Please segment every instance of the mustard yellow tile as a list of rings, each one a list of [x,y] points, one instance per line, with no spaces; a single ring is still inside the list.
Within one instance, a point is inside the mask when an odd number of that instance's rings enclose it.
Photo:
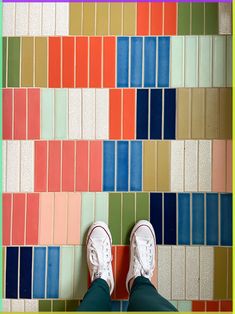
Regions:
[[[170,170],[171,152],[170,141],[158,141],[157,144],[157,190],[160,191],[169,191],[170,189]]]
[[[110,3],[110,35],[122,35],[122,3]]]
[[[227,279],[228,277],[227,293],[227,299],[232,299],[232,248],[227,248],[227,252],[228,256],[227,254],[228,262],[228,275]]]
[[[232,133],[232,92],[231,88],[222,88],[220,89],[219,102],[219,138],[222,139],[231,139]]]
[[[136,7],[136,3],[124,3],[123,6],[123,35],[136,35],[136,13],[137,9]]]
[[[144,154],[143,159],[143,190],[146,191],[155,191],[156,189],[156,156],[156,142],[154,141],[144,141],[143,144],[144,145],[143,152]]]
[[[191,138],[191,91],[188,87],[183,89],[177,89],[177,123],[176,121],[177,127],[177,139],[187,139]]]
[[[191,113],[192,135],[192,139],[204,139],[205,137],[205,89],[201,88],[195,88],[197,89],[192,89],[191,96]]]
[[[46,37],[36,37],[35,40],[35,86],[40,87],[47,87],[47,46],[48,46]]]
[[[95,3],[83,3],[83,35],[95,35]]]
[[[21,86],[24,87],[33,87],[33,74],[34,70],[33,67],[34,45],[34,41],[33,37],[22,37],[22,43],[21,62]]]
[[[75,3],[71,2],[69,5],[69,34],[72,35],[81,35],[82,33],[81,29],[82,25],[82,3]]]
[[[209,139],[217,139],[219,136],[219,89],[217,88],[207,88],[206,91],[206,111],[205,116],[206,134],[206,138]]]
[[[108,35],[108,31],[109,9],[109,4],[107,3],[97,3],[96,16],[96,35]]]
[[[226,299],[227,295],[227,248],[223,247],[215,247],[214,250],[214,299]]]

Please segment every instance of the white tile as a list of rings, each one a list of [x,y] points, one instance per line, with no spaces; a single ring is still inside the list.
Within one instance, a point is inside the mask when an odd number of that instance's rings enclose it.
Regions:
[[[211,151],[212,141],[200,140],[199,143],[199,163],[198,161],[199,167],[199,191],[211,191],[211,161],[212,157],[211,155]]]
[[[169,246],[158,246],[158,292],[163,296],[168,299],[171,299],[171,247]]]
[[[8,192],[19,192],[20,190],[20,141],[7,141],[7,170],[6,191]]]
[[[39,301],[37,300],[29,300],[25,299],[25,312],[39,312],[39,307],[38,305]]]
[[[206,247],[202,247],[204,246],[200,247],[200,299],[203,300],[212,300],[213,298],[213,287],[214,281],[213,283],[214,275],[214,251],[213,247],[205,246]]]
[[[95,139],[95,89],[83,89],[82,92],[82,124],[83,134],[82,138],[85,139]]]
[[[198,182],[197,178],[197,174],[198,150],[198,141],[192,140],[186,140],[185,143],[185,191],[197,191],[197,182]]]
[[[211,87],[212,85],[212,36],[199,36],[199,66],[198,64],[199,70],[199,87]]]
[[[224,3],[220,2],[222,3],[218,3],[219,8],[219,34],[231,34],[231,24],[232,18],[231,20],[232,10],[231,3]]]
[[[20,170],[21,176],[21,192],[33,192],[34,190],[34,141],[28,141],[21,141],[21,172]]]
[[[186,300],[195,300],[199,299],[199,279],[200,281],[199,274],[199,247],[194,247],[186,246],[186,285],[185,289],[186,293]]]
[[[19,300],[15,299],[17,300],[12,299],[11,302],[11,312],[24,312],[24,300]]]
[[[81,89],[69,89],[69,135],[69,139],[81,139]]]
[[[2,16],[3,20],[2,29],[2,35],[5,36],[14,36],[15,34],[15,3],[2,3]]]
[[[2,299],[2,312],[11,312],[11,308],[10,299]]]
[[[226,85],[226,36],[219,35],[217,36],[213,36],[213,87],[225,87]]]
[[[62,246],[60,252],[60,276],[59,293],[59,297],[63,299],[73,299],[73,293],[74,275],[73,271],[74,267],[74,249],[72,246],[68,247],[66,246]],[[78,280],[75,276],[75,280]]]
[[[97,192],[95,196],[95,221],[102,221],[108,224],[109,203],[108,198],[108,193],[104,192]]]
[[[172,299],[175,300],[185,300],[185,247],[183,246],[172,246]]]
[[[75,246],[74,249],[74,278],[76,278],[76,280],[74,280],[74,299],[83,299],[84,294],[87,292],[87,287],[88,289],[87,283],[88,273],[87,269],[86,254],[86,248],[83,246]]]
[[[184,190],[184,141],[176,140],[178,141],[171,141],[171,192],[175,191],[175,192]]]
[[[96,139],[108,139],[109,133],[109,90],[107,89],[96,89]]]
[[[40,3],[30,3],[29,6],[29,35],[32,36],[41,36],[41,29],[42,11],[42,4]]]
[[[56,3],[56,35],[69,35],[68,27],[69,25],[69,3]]]
[[[171,87],[184,87],[184,36],[172,36],[171,39]]]
[[[3,192],[6,192],[6,174],[7,166],[6,162],[7,158],[7,141],[3,140],[2,143],[2,177],[3,175],[2,180],[2,186]]]
[[[16,19],[15,34],[18,36],[24,36],[28,35],[28,16],[29,4],[27,3],[16,3]]]
[[[232,36],[227,36],[227,82],[226,86],[231,87],[232,87]]]
[[[55,3],[43,3],[42,6],[42,35],[55,35]]]

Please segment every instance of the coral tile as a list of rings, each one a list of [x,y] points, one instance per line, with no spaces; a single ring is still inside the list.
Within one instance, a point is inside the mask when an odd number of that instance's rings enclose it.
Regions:
[[[27,203],[26,222],[26,244],[29,245],[37,245],[38,243],[38,239],[39,219],[39,194],[35,193],[30,193],[32,194],[27,194]]]
[[[28,131],[27,138],[30,139],[39,139],[40,137],[40,89],[28,89]]]
[[[53,242],[54,244],[63,245],[67,243],[67,224],[68,226],[67,219],[67,193],[55,193],[54,204],[54,216],[53,237]]]
[[[14,139],[20,139],[18,140],[26,139],[26,89],[14,89]]]
[[[135,90],[133,89],[124,89],[123,92],[123,130],[122,135],[123,133],[123,139],[134,139],[135,137]]]
[[[54,194],[52,193],[41,193],[40,196],[39,220],[40,221],[39,226],[39,238],[38,240],[39,244],[45,244],[49,245],[53,243],[53,227],[54,207]]]
[[[48,55],[49,61],[48,65],[49,69],[48,68],[49,74],[49,87],[61,87],[61,39],[60,37],[49,37],[49,53]]]
[[[63,141],[62,144],[62,191],[74,191],[75,181],[75,142],[73,141]]]
[[[5,192],[2,196],[2,237],[2,241],[3,245],[10,245],[11,243],[11,225],[12,207],[12,198],[11,194],[6,194]]]
[[[149,15],[150,7],[149,9],[150,4],[148,3],[137,3],[137,35],[149,35]]]
[[[172,2],[166,3],[168,2],[164,3],[164,34],[167,35],[174,35],[176,34],[176,30],[177,12],[177,3]]]
[[[153,2],[149,5],[151,5],[151,15],[150,34],[153,35],[162,35],[163,33],[163,3],[155,3]]]
[[[3,135],[2,135],[4,140],[7,139],[12,139],[13,125],[12,126],[13,120],[13,89],[3,89],[2,94],[2,115],[3,127],[2,131]]]
[[[26,212],[25,205],[25,194],[14,194],[13,197],[13,202],[12,221],[12,244],[15,245],[24,245],[25,243],[25,210]]]
[[[48,191],[51,192],[56,191],[60,191],[61,187],[60,180],[61,182],[61,141],[50,141],[49,144],[49,148],[48,167]]]
[[[48,150],[46,141],[35,141],[35,154],[34,169],[35,173],[34,174],[35,177],[34,182],[34,188],[35,192],[47,191],[47,152]]]
[[[87,141],[77,141],[76,144],[76,191],[88,191],[88,158],[89,150],[88,146],[89,142]]]

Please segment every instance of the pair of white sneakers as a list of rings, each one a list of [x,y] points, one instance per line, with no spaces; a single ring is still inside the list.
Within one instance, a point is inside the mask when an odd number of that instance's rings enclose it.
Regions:
[[[145,220],[140,220],[134,227],[131,233],[130,240],[130,260],[129,269],[126,280],[126,287],[128,292],[130,293],[131,284],[136,277],[141,276],[151,279],[155,266],[155,250],[156,242],[155,233],[151,223]],[[114,280],[112,266],[112,252],[111,248],[112,244],[112,237],[108,226],[103,222],[94,222],[89,229],[87,237],[87,261],[91,279],[92,281],[98,278],[104,279],[108,284],[110,288],[110,294],[112,294],[114,287]]]

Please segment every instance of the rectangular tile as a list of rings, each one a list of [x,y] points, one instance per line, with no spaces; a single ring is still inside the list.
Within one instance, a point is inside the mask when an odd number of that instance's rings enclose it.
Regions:
[[[213,87],[222,87],[226,86],[226,36],[213,36]]]
[[[192,138],[195,139],[201,138],[205,138],[206,134],[205,116],[206,112],[205,95],[206,90],[201,88],[196,88],[198,89],[192,89],[191,93],[192,97],[191,103],[192,129]]]
[[[117,40],[117,87],[128,87],[129,85],[129,37],[118,37]]]
[[[9,37],[8,40],[8,58],[7,77],[8,78],[7,85],[9,87],[19,87],[20,85],[20,45],[20,37]]]
[[[21,157],[21,167],[20,171],[21,175],[21,180],[20,185],[21,191],[26,192],[33,192],[34,188],[33,186],[34,184],[34,145],[33,141],[21,141],[21,147],[20,151]]]
[[[75,142],[73,141],[63,141],[62,144],[62,191],[72,191],[72,193],[75,189],[75,170],[74,172],[75,166]]]
[[[76,87],[88,87],[88,37],[76,37],[76,83]]]
[[[20,188],[20,142],[18,141],[8,141],[7,143],[7,147],[6,172],[7,177],[6,184],[6,191],[9,192],[18,192]]]
[[[109,193],[109,226],[112,236],[112,240],[113,245],[120,244],[121,244],[121,216],[121,193]]]
[[[196,141],[192,141],[189,140],[185,141],[185,167],[184,171],[185,175],[185,191],[197,191],[198,189],[198,179],[197,181],[198,171],[197,167],[198,159],[198,142]]]
[[[149,5],[151,5],[151,13],[150,30],[150,34],[153,35],[162,35],[163,33],[163,3],[157,3],[153,2]]]
[[[177,26],[176,27],[177,15],[177,7],[176,3],[173,2],[169,3],[165,2],[167,3],[164,3],[164,34],[167,35],[175,35]]]
[[[49,74],[48,83],[49,87],[54,88],[58,87],[57,88],[61,87],[61,72],[62,74],[61,67],[61,53],[62,55],[61,48],[61,37],[49,37],[48,46],[49,51],[48,56],[49,60],[48,61],[48,76]]]
[[[123,115],[122,134],[123,139],[133,139],[135,138],[136,122],[136,97],[136,93],[135,89],[123,89],[123,99],[122,97],[123,105],[122,111]]]
[[[185,299],[185,247],[174,247],[173,245],[172,250],[172,299],[183,300]]]
[[[26,139],[26,89],[14,89],[14,139],[19,140]]]
[[[42,19],[42,4],[40,3],[29,3],[29,23],[28,21],[29,27],[29,35],[32,36],[41,35],[41,31],[42,27],[41,23]]]
[[[90,143],[90,147],[89,166],[89,191],[101,191],[102,189],[102,160],[103,150],[102,141],[91,141]]]
[[[224,299],[227,297],[227,293],[226,295],[227,289],[227,248],[223,247],[215,247],[214,250],[214,284],[213,286],[214,290],[213,299],[217,300]]]
[[[213,291],[214,271],[214,251],[212,247],[200,247],[200,299],[204,300],[208,300],[213,299]]]
[[[56,12],[55,3],[43,3],[42,6],[42,35],[46,36],[51,35],[55,35],[55,16]]]
[[[106,223],[108,226],[109,214],[109,204],[108,193],[102,192],[97,192],[95,196],[95,221],[102,221]]]
[[[227,39],[226,46],[227,50],[226,59],[226,73],[227,71],[226,80],[226,86],[232,87],[232,66],[231,68],[232,60],[232,36],[227,36],[226,39]]]
[[[219,90],[217,89],[213,89],[208,88],[206,91],[205,99],[206,103],[205,118],[206,134],[206,138],[211,139],[218,138],[219,136]]]
[[[130,160],[130,190],[133,191],[141,191],[142,189],[142,142],[140,141],[131,141],[130,144],[130,155],[131,153]]]
[[[176,90],[174,89],[165,89],[164,94],[164,139],[175,139],[175,133],[176,125],[175,127],[176,119]]]
[[[13,201],[12,220],[12,245],[24,245],[25,241],[24,242],[25,226],[25,215],[26,211],[25,204],[25,194],[20,194],[18,193],[13,195]]]
[[[81,94],[81,89],[69,89],[68,92],[68,138],[71,139],[81,139],[82,117],[81,109],[82,105]]]
[[[158,292],[164,297],[168,299],[171,299],[172,290],[171,289],[171,283],[172,271],[171,267],[172,257],[171,246],[158,246],[158,250],[157,254],[158,258],[158,271]]]
[[[2,191],[5,192],[6,192],[7,188],[6,190],[7,181],[6,183],[7,179],[7,141],[3,141],[2,144]]]
[[[227,300],[229,301],[224,300],[223,302],[221,299],[220,304],[220,310],[223,311],[228,312],[232,312],[232,305],[233,307],[232,303],[232,300]]]
[[[116,185],[116,190],[119,191],[128,191],[129,181],[129,174],[128,176],[129,170],[128,172],[129,165],[128,167],[129,161],[128,163],[129,156],[128,158],[129,145],[128,141],[121,141],[117,142],[117,166]]]
[[[12,198],[11,194],[5,193],[3,194],[2,195],[2,237],[2,244],[7,246],[11,244],[11,224],[12,206]]]
[[[74,279],[73,275],[74,261],[74,249],[71,245],[71,247],[63,247],[61,248],[60,263],[60,274],[59,293],[59,297],[65,299],[72,299],[73,297],[73,283]]]
[[[205,242],[205,234],[204,236],[205,225],[204,216],[205,218],[204,210],[205,212],[204,205],[204,194],[202,193],[193,193],[192,196],[192,244],[198,244],[203,245]]]
[[[84,3],[83,6],[83,26],[82,24],[83,35],[95,35],[95,3]]]
[[[67,90],[63,89],[55,89],[54,96],[54,135],[55,139],[66,139],[68,136],[68,95]]]
[[[52,301],[50,300],[39,300],[39,312],[48,311],[52,311]]]
[[[162,137],[162,90],[160,89],[151,89],[150,93],[150,139],[161,139]]]
[[[157,172],[157,190],[162,191],[169,191],[170,189],[170,178],[171,174],[170,174],[171,154],[171,149],[170,142],[168,141],[158,141],[157,146]]]
[[[58,298],[59,296],[59,278],[60,258],[60,248],[58,247],[48,247],[48,251],[47,270],[47,298]]]
[[[198,47],[199,63],[198,68],[199,66],[199,79],[198,77],[199,83],[199,87],[211,87],[212,85],[212,36],[199,36],[198,43]]]
[[[209,245],[218,245],[219,243],[219,227],[218,222],[219,218],[218,205],[218,194],[216,193],[207,193],[206,196],[206,244]]]
[[[2,87],[5,88],[7,84],[7,76],[6,72],[7,73],[6,69],[7,65],[7,51],[8,41],[6,37],[3,37],[2,40]]]
[[[53,243],[53,228],[54,220],[53,222],[54,212],[54,194],[52,193],[41,193],[40,196],[39,207],[39,224],[38,243],[41,244],[45,244],[49,245]]]
[[[123,35],[136,35],[136,4],[134,3],[123,3]]]
[[[73,3],[69,3],[69,34],[72,35],[81,35],[82,31],[82,3],[75,3],[71,2]]]
[[[81,212],[81,193],[68,193],[68,198],[67,219],[67,223],[68,221],[67,230],[67,243],[72,245],[79,244],[80,244],[80,232]]]
[[[136,138],[139,139],[148,139],[148,125],[149,105],[149,90],[147,89],[138,89],[137,92],[137,103],[136,130]]]
[[[130,68],[131,74],[130,85],[133,87],[141,87],[142,85],[142,69],[143,49],[143,38],[141,37],[131,37],[131,70]]]
[[[85,247],[81,246],[76,246],[74,249],[74,278],[78,278],[74,281],[74,299],[82,299],[84,295],[87,291],[88,286],[87,283],[88,274],[86,264],[86,252]]]
[[[74,74],[75,62],[75,38],[73,37],[63,37],[62,40],[62,86],[65,87],[74,87],[75,85],[74,78],[75,78]],[[61,23],[58,24],[61,26]],[[58,3],[55,5],[59,5]],[[66,6],[67,8],[67,4],[65,4]],[[64,16],[66,16],[65,13]]]
[[[202,35],[205,33],[204,30],[205,26],[204,11],[205,6],[204,3],[192,3],[191,8],[192,14],[191,12],[192,18],[191,16],[192,21],[191,28],[191,34],[194,35]]]
[[[219,192],[221,192],[225,191],[226,187],[226,142],[221,140],[215,140],[213,141],[212,160],[212,191]]]
[[[226,192],[232,192],[232,142],[230,139],[228,142],[227,140],[226,155],[226,171],[227,169],[226,178]]]
[[[218,312],[219,310],[219,301],[206,301],[206,311],[211,311]]]
[[[218,33],[221,34],[231,34],[231,23],[232,7],[230,3],[219,3],[218,6]]]
[[[191,138],[191,122],[192,124],[191,119],[193,121],[194,116],[191,112],[191,105],[192,107],[191,98],[191,94],[194,90],[190,91],[192,90],[188,88],[178,88],[176,92],[176,138],[179,139],[187,139]],[[199,108],[199,103],[197,103],[197,104]]]
[[[102,37],[90,37],[89,40],[89,87],[101,87],[101,70],[102,48]]]
[[[158,40],[158,82],[157,86],[160,87],[168,87],[169,85],[169,74],[170,60],[169,62],[170,54],[170,37],[159,37]]]
[[[171,144],[171,191],[183,191],[184,189],[184,141],[183,141],[177,140],[179,141],[172,141]]]
[[[90,192],[85,192],[87,193],[82,193],[82,205],[81,218],[80,231],[81,243],[84,244],[85,244],[86,240],[86,237],[88,229],[93,222],[94,222],[95,208],[95,194]]]
[[[220,194],[220,244],[224,246],[231,246],[232,244],[232,194],[228,193],[224,194]]]
[[[55,22],[56,23],[55,30],[55,34],[58,35],[63,35],[65,36],[69,34],[69,12],[69,4],[67,3],[56,3],[56,7]]]
[[[95,129],[96,135],[96,139],[108,139],[109,137],[109,90],[107,89],[96,89],[95,94],[95,103],[96,103],[95,107],[96,113],[95,111],[96,117],[95,116],[96,131]]]
[[[211,141],[199,141],[198,146],[199,151],[198,152],[198,161],[199,165],[198,172],[198,187],[199,191],[211,191],[211,157],[212,151],[211,153],[212,148]]]
[[[218,3],[205,3],[205,34],[208,35],[217,35],[218,33]]]
[[[2,311],[5,312],[10,312],[11,308],[10,310],[11,304],[11,300],[9,299],[2,299]]]
[[[103,190],[106,191],[114,191],[115,187],[114,188],[115,178],[115,142],[113,141],[104,141],[103,144]]]
[[[37,192],[42,191],[46,191],[47,189],[47,150],[48,150],[46,141],[35,141],[35,149],[34,147],[35,154],[34,163],[35,163],[34,167],[35,171],[34,176],[34,191]]]
[[[135,223],[135,194],[133,193],[123,193],[122,196],[122,245],[128,245],[131,231]]]
[[[55,112],[54,99],[55,97],[53,89],[41,89],[41,117],[40,115],[41,121],[41,138],[44,139],[53,139],[54,137],[54,110]]]
[[[155,191],[157,188],[157,179],[156,175],[157,171],[157,162],[156,164],[157,156],[157,147],[156,142],[152,141],[144,141],[143,144],[143,190],[146,191]]]
[[[66,311],[71,312],[71,311],[75,311],[79,305],[79,300],[66,300]]]
[[[121,90],[119,89],[110,89],[109,102],[109,139],[121,139],[122,135],[121,121],[122,121],[121,117],[122,103],[122,99]]]
[[[48,67],[47,62],[48,64],[47,58],[48,52],[48,39],[44,37],[35,37],[35,86],[41,87],[45,87],[49,86],[47,81],[48,77],[47,71]]]
[[[14,36],[15,34],[15,3],[3,3],[2,9],[3,15],[2,13],[3,18],[3,22],[2,31],[3,36]],[[9,23],[9,21],[12,21],[12,23]]]
[[[149,8],[150,4],[148,3],[137,3],[137,35],[149,35]]]
[[[33,87],[33,83],[34,59],[34,38],[32,37],[23,37],[22,39],[21,58],[21,86],[24,87]],[[26,24],[24,20],[23,24]]]
[[[164,193],[164,244],[176,244],[176,194],[174,193]]]
[[[28,35],[28,10],[29,8],[28,3],[16,3],[15,10],[15,34],[18,36],[24,36]]]
[[[184,87],[184,37],[182,36],[172,36],[171,39],[171,53],[172,57],[171,64],[171,86],[174,87]]]
[[[39,218],[39,194],[37,193],[30,193],[28,194],[27,195],[27,201],[26,220],[26,241],[25,241],[27,245],[37,245],[38,243],[38,238]]]
[[[227,248],[227,260],[228,264],[227,265],[228,269],[227,286],[227,297],[228,299],[232,299],[232,248]]]
[[[185,38],[185,56],[184,54],[185,62],[184,66],[185,68],[185,87],[198,87],[198,37],[196,36],[188,36],[186,37]]]
[[[48,166],[48,191],[51,192],[60,191],[61,187],[60,181],[61,173],[61,141],[50,141],[49,143],[49,147]]]
[[[40,118],[41,120],[40,113],[40,89],[28,89],[28,100],[27,98],[28,104],[28,112],[27,116],[28,118],[28,130],[27,135],[28,139],[39,139],[40,137],[40,127],[41,123]]]
[[[109,23],[108,25],[109,19],[109,4],[107,3],[97,3],[96,6],[96,35],[107,35],[109,34],[108,29],[109,31]]]
[[[128,270],[129,260],[128,255],[129,257],[129,247],[127,246],[118,246],[117,249],[116,268],[116,294],[116,298],[119,299],[126,299],[128,298],[128,294],[127,292],[125,283]]]
[[[206,306],[206,301],[192,301],[192,311],[195,312],[193,311],[197,312],[199,311],[201,312],[203,311],[204,313]]]
[[[25,312],[37,312],[39,311],[38,300],[24,300],[24,308]]]
[[[199,254],[199,247],[194,246],[196,247],[186,247],[186,296],[186,300],[195,300],[199,299],[199,282],[198,278],[200,278],[199,269],[200,265]],[[193,269],[192,265],[194,265]]]
[[[18,298],[18,259],[19,252],[18,247],[7,247],[6,256],[6,289],[5,294],[6,292],[6,298]]]
[[[137,223],[140,220],[150,220],[150,216],[149,199],[149,193],[136,193],[136,219],[135,219]]]
[[[24,300],[11,300],[11,310],[14,312],[24,312]]]
[[[122,20],[123,22],[122,13],[122,3],[110,3],[110,35],[121,35],[122,33]]]
[[[52,307],[54,312],[64,312],[65,310],[65,300],[52,300]]]
[[[155,87],[156,85],[156,47],[157,43],[156,42],[156,38],[152,37],[145,37],[144,40],[144,86],[147,87]]]
[[[150,193],[150,221],[153,226],[155,232],[156,238],[156,243],[158,244],[162,244],[163,226],[162,221],[163,223],[162,204],[162,193]]]
[[[88,165],[88,156],[89,152],[88,141],[77,141],[76,144],[76,191],[88,191]]]
[[[222,139],[227,139],[231,138],[232,130],[231,131],[232,119],[232,108],[231,93],[231,89],[229,88],[220,88],[219,91],[219,138]]]
[[[82,126],[83,124],[82,137],[84,139],[95,139],[95,89],[83,89],[82,94]]]
[[[67,223],[68,225],[67,218],[67,193],[55,193],[54,196],[54,213],[53,234],[53,244],[61,245],[65,245],[67,242]]]
[[[191,12],[190,3],[178,3],[178,25],[177,34],[180,35],[190,35],[191,19]]]
[[[103,37],[103,83],[103,87],[115,87],[116,83],[116,37]]]
[[[190,240],[191,236],[190,227],[191,216],[190,209],[190,194],[188,193],[179,193],[178,196],[178,212],[177,216],[178,226],[177,225],[178,231],[178,244],[181,245],[190,245]]]
[[[32,247],[21,247],[20,250],[20,272],[19,276],[20,280],[19,285],[19,297],[23,299],[30,299],[31,297],[32,274]]]

